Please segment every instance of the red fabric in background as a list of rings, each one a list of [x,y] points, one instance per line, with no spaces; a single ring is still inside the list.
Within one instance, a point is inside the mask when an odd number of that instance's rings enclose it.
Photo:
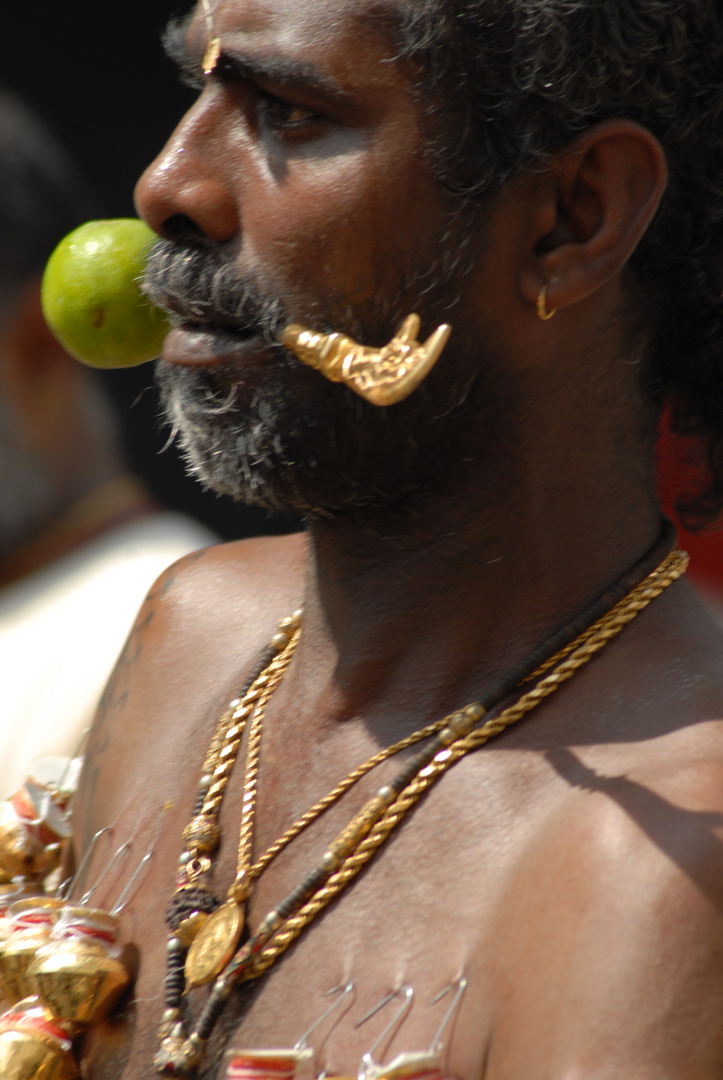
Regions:
[[[657,451],[658,463],[658,488],[663,510],[677,525],[680,546],[689,553],[691,558],[689,577],[704,590],[711,590],[723,599],[723,521],[715,527],[709,526],[701,533],[691,533],[682,526],[674,509],[674,501],[681,496],[701,490],[704,486],[707,472],[703,450],[698,440],[693,438],[686,438],[671,434],[668,413],[662,419]]]

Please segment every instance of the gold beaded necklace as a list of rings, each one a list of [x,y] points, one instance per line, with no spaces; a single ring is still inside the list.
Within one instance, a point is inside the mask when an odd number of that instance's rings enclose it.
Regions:
[[[211,867],[210,855],[220,841],[218,817],[224,792],[233,767],[249,716],[253,716],[247,749],[236,877],[228,892],[227,902],[208,917],[205,912],[196,910],[175,921],[174,932],[183,945],[191,948],[185,963],[186,982],[191,986],[199,986],[211,980],[224,968],[242,934],[244,922],[243,906],[252,883],[285,847],[337,801],[366,774],[388,758],[436,734],[445,724],[445,718],[432,723],[380,751],[348,775],[330,792],[307,811],[251,865],[251,853],[262,722],[266,706],[287,669],[299,639],[301,611],[281,622],[269,650],[279,650],[221,717],[205,762],[201,784],[207,791],[198,811],[184,833],[187,849],[183,854],[176,895],[192,893],[191,900],[199,899],[194,891],[200,879]],[[166,1016],[166,1024],[177,1017]]]
[[[168,914],[174,933],[169,948],[166,1008],[160,1034],[162,1045],[154,1063],[160,1075],[189,1076],[198,1068],[205,1045],[226,1002],[237,984],[259,976],[275,962],[318,914],[351,882],[430,787],[463,756],[480,747],[540,704],[610,641],[656,597],[685,572],[689,560],[685,552],[672,551],[655,567],[661,546],[669,544],[669,532],[652,553],[568,627],[557,633],[477,702],[449,715],[380,752],[354,771],[288,829],[252,866],[250,861],[261,730],[264,708],[289,666],[300,632],[300,613],[285,621],[245,687],[221,717],[205,762],[196,815],[184,834],[187,846],[173,902],[184,895],[199,906],[191,912],[182,904]],[[243,906],[250,884],[284,847],[376,765],[416,742],[431,738],[431,743],[408,763],[389,785],[383,786],[332,843],[317,866],[264,920],[243,946],[237,949],[243,923]],[[208,902],[210,891],[197,883],[211,866],[209,856],[219,843],[218,814],[248,716],[253,715],[247,754],[237,872],[228,901],[204,922],[215,901]],[[180,1000],[187,983],[194,985],[216,978],[211,995],[194,1032],[187,1034],[181,1021]],[[516,688],[534,684],[499,715],[476,727],[492,707]],[[188,959],[184,964],[185,947],[194,934]]]

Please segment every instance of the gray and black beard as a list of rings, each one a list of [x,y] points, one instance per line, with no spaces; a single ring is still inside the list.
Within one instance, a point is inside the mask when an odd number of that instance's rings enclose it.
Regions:
[[[375,298],[361,311],[350,312],[341,298],[329,297],[322,317],[294,310],[292,319],[272,287],[259,280],[239,279],[231,262],[216,249],[159,242],[150,255],[144,290],[151,300],[171,310],[183,311],[185,320],[208,319],[261,335],[268,346],[261,364],[231,365],[192,368],[159,363],[157,374],[165,416],[177,436],[189,470],[205,486],[245,503],[296,511],[315,518],[363,508],[388,508],[439,483],[456,463],[455,432],[465,425],[463,406],[475,377],[467,366],[455,363],[448,345],[443,374],[436,370],[409,399],[390,408],[373,407],[343,386],[330,383],[290,355],[279,343],[281,330],[289,322],[304,322],[323,332],[341,331],[364,343],[382,345],[410,311],[434,311],[440,323],[459,300],[455,287],[471,268],[467,233],[454,241],[428,273],[409,275],[396,298]]]
[[[46,468],[33,455],[30,448],[26,446],[16,423],[4,402],[0,399],[0,561],[4,559],[25,539],[46,521],[53,507],[52,480]]]

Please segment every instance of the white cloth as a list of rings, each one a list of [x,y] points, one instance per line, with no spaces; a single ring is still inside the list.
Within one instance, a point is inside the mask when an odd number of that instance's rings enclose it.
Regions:
[[[81,546],[70,554],[0,590],[0,799],[11,796],[22,784],[29,762],[38,756],[72,754],[93,717],[104,686],[126,638],[142,600],[156,578],[171,563],[187,553],[218,541],[207,529],[178,513],[160,512],[121,526]]]

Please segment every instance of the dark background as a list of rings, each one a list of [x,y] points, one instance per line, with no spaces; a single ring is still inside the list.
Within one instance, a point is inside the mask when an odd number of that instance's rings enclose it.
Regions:
[[[71,153],[99,198],[103,215],[112,217],[133,215],[133,186],[146,165],[154,158],[195,95],[179,83],[173,66],[163,55],[160,35],[170,16],[187,12],[191,4],[166,0],[42,0],[34,8],[17,0],[4,5],[0,30],[0,85],[23,96]],[[227,539],[262,532],[288,531],[298,525],[292,516],[268,515],[264,510],[236,506],[229,499],[202,492],[199,485],[187,479],[174,448],[162,452],[168,433],[158,417],[158,398],[150,365],[128,371],[103,375],[123,418],[128,456],[156,496],[170,506],[195,514]]]

